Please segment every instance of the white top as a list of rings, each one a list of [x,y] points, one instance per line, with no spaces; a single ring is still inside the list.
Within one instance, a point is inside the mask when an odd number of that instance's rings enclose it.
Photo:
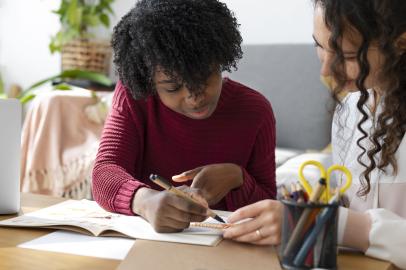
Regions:
[[[370,175],[371,183],[371,190],[366,197],[358,197],[356,194],[360,187],[360,177],[365,168],[356,160],[361,151],[357,144],[357,140],[363,135],[356,126],[363,117],[356,106],[360,95],[359,91],[347,95],[343,102],[343,106],[340,110],[336,110],[333,120],[332,135],[333,159],[334,164],[342,164],[351,170],[353,177],[353,183],[351,187],[347,192],[349,203],[349,208],[359,211],[366,211],[370,214],[372,221],[372,225],[369,237],[370,245],[366,253],[370,256],[390,261],[399,267],[406,268],[406,165],[406,135],[402,140],[400,145],[396,153],[396,157],[398,168],[398,172],[395,176],[390,165],[386,174],[376,169]],[[361,126],[369,135],[375,126],[376,121],[373,117],[368,106],[364,106],[365,110],[370,118]],[[340,211],[339,239],[341,241],[345,223],[340,221],[346,220],[346,211]],[[368,139],[364,139],[361,144],[368,150],[372,144]],[[375,114],[378,116],[382,109],[379,103]],[[363,161],[369,165],[369,161],[365,154]],[[373,95],[371,94],[369,105],[373,103]]]

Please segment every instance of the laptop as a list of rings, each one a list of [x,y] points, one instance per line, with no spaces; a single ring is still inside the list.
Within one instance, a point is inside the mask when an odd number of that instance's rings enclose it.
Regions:
[[[20,164],[21,142],[21,128],[22,120],[21,105],[19,101],[15,99],[0,99],[0,214],[8,214],[17,213],[20,208]]]

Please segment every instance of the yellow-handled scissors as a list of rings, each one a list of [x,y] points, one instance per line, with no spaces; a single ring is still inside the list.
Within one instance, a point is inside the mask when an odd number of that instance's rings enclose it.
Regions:
[[[315,166],[319,169],[320,173],[320,178],[326,179],[326,190],[321,194],[320,200],[326,203],[330,200],[331,195],[330,186],[330,181],[331,175],[333,171],[341,171],[345,175],[346,179],[344,184],[342,184],[339,190],[340,195],[344,193],[352,184],[352,175],[348,168],[344,166],[340,165],[332,165],[326,170],[324,166],[319,162],[314,160],[310,160],[305,162],[300,166],[299,170],[299,174],[300,182],[303,186],[308,195],[311,196],[313,190],[308,180],[304,176],[303,172],[305,167],[309,165]]]

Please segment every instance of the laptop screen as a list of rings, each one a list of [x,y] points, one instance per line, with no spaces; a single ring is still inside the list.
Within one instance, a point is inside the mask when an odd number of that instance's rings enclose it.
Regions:
[[[9,214],[18,212],[20,207],[20,155],[21,151],[20,147],[21,143],[21,128],[22,122],[21,105],[19,101],[15,99],[0,99],[0,214]]]

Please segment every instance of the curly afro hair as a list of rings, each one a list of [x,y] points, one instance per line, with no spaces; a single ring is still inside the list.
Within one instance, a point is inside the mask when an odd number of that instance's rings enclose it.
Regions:
[[[231,68],[237,70],[237,62],[242,56],[241,44],[242,38],[238,29],[239,25],[233,13],[222,3],[216,0],[140,0],[131,11],[127,13],[115,27],[112,40],[112,44],[114,52],[114,61],[121,81],[131,92],[135,99],[144,98],[155,93],[153,78],[155,72],[158,67],[164,71],[166,75],[180,83],[185,84],[191,93],[197,94],[201,91],[211,73],[219,68],[223,71],[231,71]]]

